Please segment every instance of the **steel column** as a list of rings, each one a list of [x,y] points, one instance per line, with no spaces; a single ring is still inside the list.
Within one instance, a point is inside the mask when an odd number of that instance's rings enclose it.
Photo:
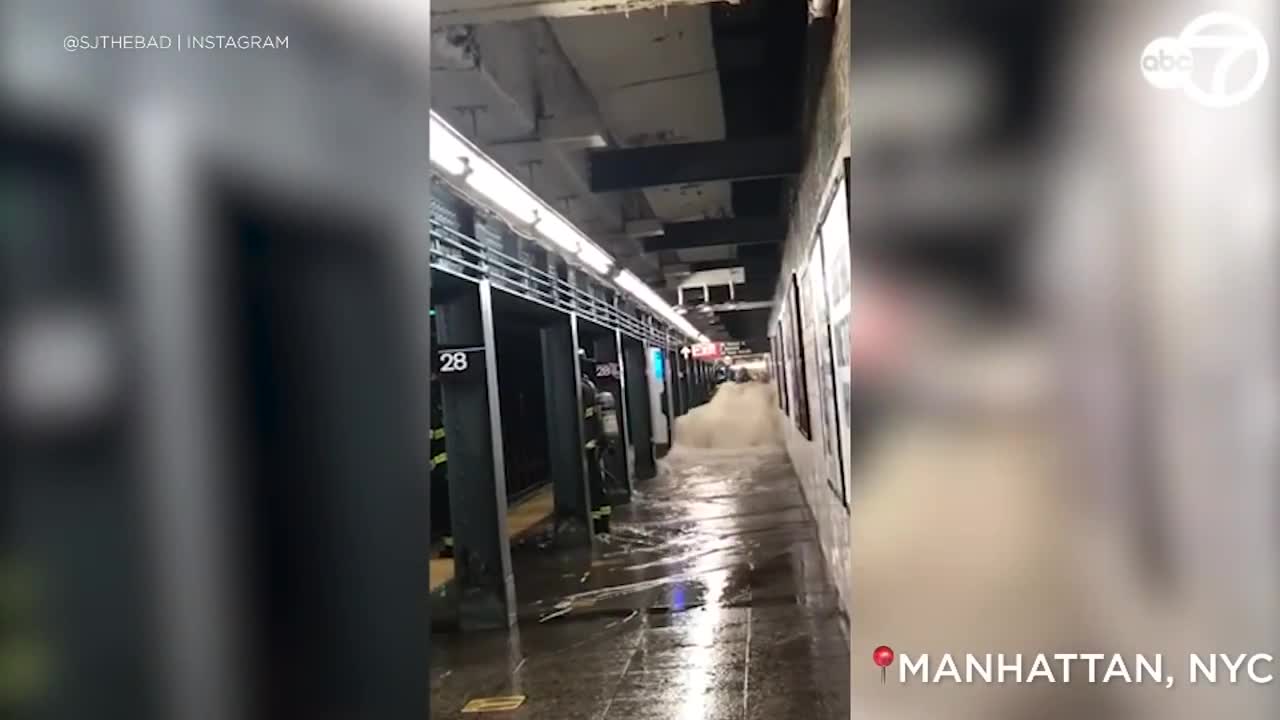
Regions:
[[[689,411],[702,403],[700,380],[700,361],[691,359],[689,363],[688,374],[688,381],[690,393]]]
[[[707,377],[707,364],[703,361],[697,361],[695,374],[697,385],[697,397],[699,405],[705,404],[708,398]]]
[[[622,444],[623,450],[622,457],[625,468],[625,478],[629,497],[634,491],[634,483],[635,455],[637,451],[633,444],[633,425],[631,413],[631,409],[635,404],[629,394],[629,385],[627,377],[629,363],[624,352],[622,335],[620,330],[615,330],[615,349],[618,365],[617,381],[619,386],[618,407],[622,437]]]
[[[574,327],[574,318],[558,319],[540,331],[543,366],[549,467],[552,479],[556,523],[555,530],[557,543],[588,543],[590,538],[590,506],[588,501],[583,464],[577,354]]]
[[[605,458],[605,466],[620,486],[615,489],[621,492],[621,497],[616,497],[610,492],[610,499],[619,504],[630,502],[631,486],[626,455],[627,423],[621,378],[621,359],[618,354],[619,338],[617,330],[609,335],[596,337],[593,348],[597,369],[609,363],[615,363],[618,367],[618,376],[597,376],[592,378],[599,390],[612,393],[617,404],[617,413],[621,434],[619,440]]]
[[[672,416],[673,426],[676,419],[686,412],[688,405],[688,392],[686,382],[686,372],[687,360],[682,353],[678,350],[672,353],[674,361],[673,366],[672,379],[675,398],[675,408]]]
[[[668,414],[670,425],[670,431],[674,433],[674,419],[680,415],[679,378],[679,353],[675,351],[667,351],[666,357],[668,364],[666,371],[666,390]],[[674,444],[674,436],[672,435],[672,444]]]
[[[653,451],[652,410],[650,404],[648,368],[645,344],[633,342],[624,342],[623,347],[625,377],[625,389],[628,396],[629,419],[633,450],[633,474],[636,480],[651,479],[656,472]]]
[[[515,593],[507,524],[507,503],[500,416],[491,288],[488,279],[480,281],[477,294],[466,294],[437,309],[438,340],[441,346],[482,345],[485,369],[483,381],[447,382],[441,385],[446,435],[449,439],[448,473],[454,542],[459,621],[463,629],[507,628],[515,623]]]
[[[581,501],[587,512],[589,533],[588,539],[594,549],[595,543],[595,523],[591,516],[592,509],[588,461],[584,448],[585,429],[582,413],[582,408],[585,400],[582,396],[582,386],[578,379],[582,377],[582,365],[579,350],[581,344],[577,314],[570,313],[570,332],[572,344],[572,361],[574,381],[574,395],[575,401],[574,414],[578,440],[577,451],[581,481],[579,489]]]

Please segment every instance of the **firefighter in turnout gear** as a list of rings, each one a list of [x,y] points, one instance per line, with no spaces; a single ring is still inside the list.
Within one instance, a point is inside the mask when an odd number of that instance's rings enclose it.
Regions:
[[[594,532],[599,533],[608,533],[611,512],[611,508],[605,489],[603,462],[606,438],[603,432],[597,389],[594,383],[584,374],[580,379],[580,384],[584,438],[584,451],[587,463],[589,495]]]

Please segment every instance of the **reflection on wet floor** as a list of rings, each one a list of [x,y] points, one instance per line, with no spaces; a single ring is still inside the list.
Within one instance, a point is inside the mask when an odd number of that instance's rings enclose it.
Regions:
[[[547,534],[534,534],[513,549],[519,602],[519,626],[510,633],[457,634],[440,625],[432,643],[432,714],[436,718],[455,717],[470,698],[526,694],[524,706],[501,717],[523,720],[701,719],[847,718],[849,714],[848,641],[834,588],[828,583],[814,528],[793,472],[781,450],[695,451],[675,450],[657,479],[643,483],[631,504],[614,510],[613,534],[594,551],[557,549]]]

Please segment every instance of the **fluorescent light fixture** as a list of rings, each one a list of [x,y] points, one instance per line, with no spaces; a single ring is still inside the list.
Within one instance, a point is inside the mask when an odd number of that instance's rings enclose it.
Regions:
[[[673,315],[670,307],[657,294],[630,271],[624,270],[614,279],[616,284],[631,294],[661,316],[668,316]]]
[[[539,204],[530,192],[490,162],[474,164],[471,171],[466,177],[467,184],[491,201],[501,209],[509,213],[523,223],[532,224],[538,217],[537,209]]]
[[[430,115],[430,156],[433,166],[448,175],[463,177],[467,185],[500,209],[521,222],[534,226],[535,231],[549,242],[576,256],[578,261],[604,276],[616,265],[614,259],[530,190],[514,178],[449,125],[442,117],[432,111]],[[629,271],[624,270],[613,280],[618,286],[629,293],[668,323],[690,337],[706,342],[706,338],[647,285]]]
[[[707,337],[685,319],[671,313],[668,318],[672,325],[681,331],[691,339],[694,339],[700,342],[708,342]]]
[[[430,113],[429,133],[429,152],[432,164],[446,174],[454,176],[465,176],[466,184],[501,209],[524,223],[533,223],[537,218],[536,209],[543,204],[532,193],[471,144],[434,111]]]
[[[649,289],[631,271],[623,269],[614,279],[616,284],[623,289],[633,293]]]
[[[580,232],[557,214],[552,212],[539,212],[539,219],[535,228],[544,238],[572,253],[577,253],[585,240]]]
[[[617,285],[628,292],[673,326],[691,338],[697,338],[701,336],[700,332],[680,315],[653,290],[630,271],[624,270],[616,276],[614,280]]]
[[[664,235],[664,228],[661,220],[651,219],[644,219],[627,221],[624,226],[624,232],[631,237],[637,238],[659,236]]]
[[[585,242],[579,247],[577,255],[583,262],[593,269],[602,274],[606,274],[613,265],[613,259],[606,253],[589,242]]]
[[[440,119],[433,112],[430,117],[429,130],[429,150],[431,162],[442,171],[450,175],[459,176],[466,172],[469,163],[474,162],[474,153],[452,128]]]

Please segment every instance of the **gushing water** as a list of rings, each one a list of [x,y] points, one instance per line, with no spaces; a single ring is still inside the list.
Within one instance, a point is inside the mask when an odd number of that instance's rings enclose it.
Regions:
[[[675,424],[675,448],[696,449],[731,450],[747,449],[774,450],[782,448],[781,435],[777,417],[774,385],[758,382],[726,383],[718,388],[709,402],[694,408],[684,415],[677,418]]]

